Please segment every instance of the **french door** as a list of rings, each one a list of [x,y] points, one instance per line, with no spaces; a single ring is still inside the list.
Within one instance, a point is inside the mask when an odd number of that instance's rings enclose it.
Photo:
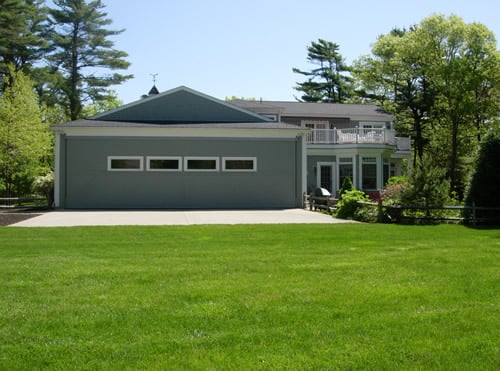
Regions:
[[[334,183],[334,175],[335,163],[319,162],[317,165],[317,188],[323,188],[329,191],[333,195],[335,195]]]

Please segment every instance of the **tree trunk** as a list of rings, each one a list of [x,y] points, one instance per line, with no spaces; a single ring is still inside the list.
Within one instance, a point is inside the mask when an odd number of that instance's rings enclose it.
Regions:
[[[451,146],[452,146],[451,150],[450,165],[449,173],[450,179],[450,192],[456,192],[458,183],[457,174],[458,150],[458,131],[459,125],[457,120],[452,120]]]

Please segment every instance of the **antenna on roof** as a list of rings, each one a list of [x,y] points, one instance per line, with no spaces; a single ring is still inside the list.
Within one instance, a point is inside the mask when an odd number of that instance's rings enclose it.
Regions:
[[[156,83],[156,78],[159,74],[157,73],[153,73],[155,74],[149,74],[152,76],[153,80],[153,84],[155,85]]]

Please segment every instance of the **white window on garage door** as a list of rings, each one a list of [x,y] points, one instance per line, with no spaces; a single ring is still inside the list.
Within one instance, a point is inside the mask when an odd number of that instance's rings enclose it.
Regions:
[[[107,161],[107,167],[108,171],[143,171],[143,156],[108,156]]]

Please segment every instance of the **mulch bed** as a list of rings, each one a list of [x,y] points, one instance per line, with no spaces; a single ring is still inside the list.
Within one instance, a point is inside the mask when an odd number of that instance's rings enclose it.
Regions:
[[[37,211],[29,209],[10,209],[4,210],[0,209],[0,226],[6,226],[14,224],[34,217],[41,215],[40,210]]]

